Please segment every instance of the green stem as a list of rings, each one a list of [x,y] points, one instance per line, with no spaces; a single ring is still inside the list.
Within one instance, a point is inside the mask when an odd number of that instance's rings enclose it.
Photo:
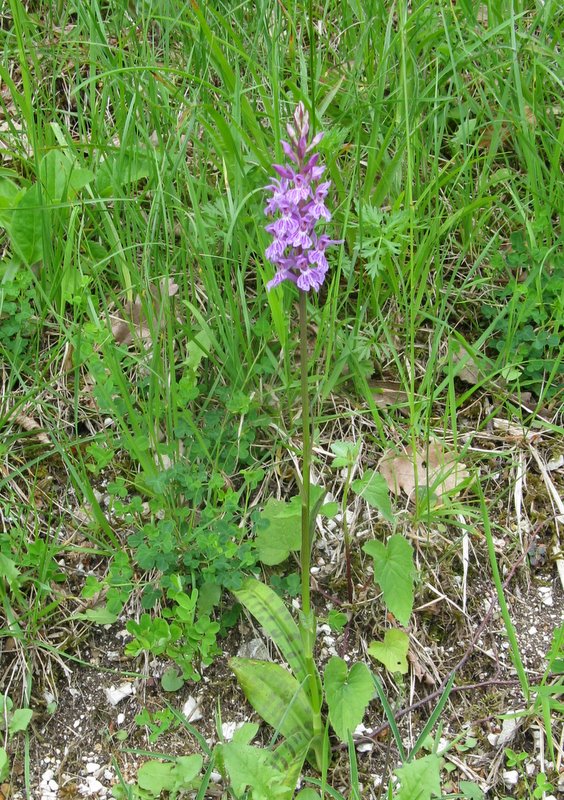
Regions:
[[[349,605],[353,603],[354,595],[352,577],[350,547],[350,536],[347,517],[347,509],[348,495],[352,470],[352,465],[347,466],[347,474],[345,484],[343,491],[342,514],[344,539],[345,543],[346,578],[347,582],[347,593]]]
[[[316,631],[316,621],[311,609],[310,586],[311,549],[310,488],[311,442],[311,423],[308,384],[307,317],[307,293],[300,289],[299,301],[301,392],[303,434],[301,506],[302,510],[301,565],[302,610],[301,619],[301,631],[307,665],[309,693],[313,715],[314,750],[318,768],[321,768],[323,761],[323,726],[321,716],[322,695],[318,676],[313,657],[313,653]]]
[[[311,451],[311,428],[308,383],[307,321],[307,293],[300,289],[299,300],[300,350],[302,418],[303,427],[302,480],[301,508],[302,512],[301,571],[302,603],[302,609],[306,619],[311,613],[310,591],[311,543],[310,530],[310,473]]]

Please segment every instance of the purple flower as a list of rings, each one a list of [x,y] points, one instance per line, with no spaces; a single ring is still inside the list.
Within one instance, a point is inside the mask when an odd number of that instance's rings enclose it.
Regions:
[[[278,175],[266,188],[271,194],[265,208],[265,215],[277,218],[264,229],[274,237],[265,252],[266,258],[276,266],[276,274],[267,284],[268,291],[286,280],[293,281],[301,291],[319,290],[329,269],[325,251],[328,246],[341,243],[341,240],[332,240],[326,234],[316,235],[315,226],[321,218],[327,221],[331,220],[331,213],[325,203],[331,185],[330,181],[319,182],[325,170],[324,166],[318,164],[319,154],[315,153],[306,158],[321,140],[324,134],[318,133],[308,145],[309,131],[309,115],[301,101],[295,110],[293,119],[294,125],[287,125],[289,141],[281,140],[282,150],[293,166],[274,164],[273,168]]]

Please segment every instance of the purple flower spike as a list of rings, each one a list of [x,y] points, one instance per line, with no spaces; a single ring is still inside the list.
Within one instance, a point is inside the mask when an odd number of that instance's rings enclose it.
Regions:
[[[340,244],[342,240],[332,240],[326,234],[316,235],[315,226],[321,218],[329,222],[331,214],[325,203],[331,185],[330,181],[319,182],[326,168],[318,164],[319,154],[315,153],[306,158],[321,140],[323,134],[319,133],[309,142],[309,115],[301,101],[293,114],[293,124],[287,124],[289,142],[281,140],[282,150],[293,166],[274,164],[273,168],[278,175],[266,188],[271,194],[265,208],[265,215],[277,218],[266,226],[266,231],[274,237],[264,254],[276,267],[275,277],[267,283],[268,291],[286,280],[295,283],[301,291],[319,291],[328,270],[325,250],[328,245]]]

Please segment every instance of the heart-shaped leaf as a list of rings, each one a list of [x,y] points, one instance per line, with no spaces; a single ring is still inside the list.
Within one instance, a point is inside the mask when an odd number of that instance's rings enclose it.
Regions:
[[[394,771],[400,782],[400,788],[395,800],[431,800],[433,796],[440,797],[441,793],[440,778],[440,769],[441,761],[438,756],[432,754],[407,764]]]
[[[257,530],[255,542],[260,560],[269,566],[281,563],[288,557],[291,551],[299,551],[301,547],[301,510],[300,497],[294,498],[290,503],[270,498],[260,516],[260,522]]]
[[[387,521],[393,522],[394,518],[390,499],[388,486],[383,476],[373,470],[367,470],[361,479],[358,479],[352,482],[351,487],[353,491],[360,495],[369,505],[377,509]]]
[[[393,673],[398,672],[402,674],[406,674],[408,670],[407,654],[409,647],[409,637],[404,631],[397,629],[386,630],[383,642],[372,641],[368,648],[368,653],[377,660],[384,664],[387,670]]]
[[[374,559],[374,575],[375,579],[382,589],[386,605],[402,625],[407,625],[413,607],[415,570],[413,560],[413,549],[410,543],[402,536],[398,534],[390,538],[387,546],[378,540],[366,542],[362,549]]]
[[[164,691],[169,692],[174,692],[180,689],[184,685],[184,681],[182,677],[174,667],[169,667],[164,672],[161,678],[161,685]]]
[[[324,673],[324,684],[330,722],[337,735],[341,740],[346,742],[349,736],[361,722],[367,706],[374,694],[374,687],[370,671],[364,663],[355,663],[349,672],[345,660],[335,656],[329,660]]]

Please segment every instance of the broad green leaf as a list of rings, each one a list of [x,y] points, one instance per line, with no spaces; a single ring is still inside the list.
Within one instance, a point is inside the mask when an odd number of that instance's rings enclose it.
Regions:
[[[220,746],[221,754],[234,791],[237,796],[241,796],[247,787],[251,787],[253,800],[270,800],[275,798],[282,800],[289,798],[288,789],[282,785],[285,776],[271,764],[271,753],[267,750],[249,745],[245,745],[233,742]]]
[[[23,708],[25,709],[18,709],[14,711],[8,725],[9,736],[26,730],[31,720],[33,713],[31,709]]]
[[[296,800],[320,800],[320,795],[314,790],[310,788],[306,788],[299,792],[300,793],[296,796]]]
[[[297,732],[305,738],[311,739],[313,735],[312,710],[307,694],[301,684],[283,667],[271,662],[235,657],[229,660],[229,664],[249,702],[261,717],[278,732],[287,737]]]
[[[12,215],[8,231],[14,250],[27,265],[31,265],[43,259],[43,220],[44,216],[42,200],[38,185],[33,185],[24,193]]]
[[[4,577],[9,586],[16,583],[20,572],[16,566],[15,562],[0,552],[0,576]]]
[[[283,740],[276,748],[272,754],[272,762],[275,767],[285,775],[284,785],[290,790],[290,797],[292,796],[302,771],[303,765],[311,745],[311,740],[305,738],[300,732],[296,732]]]
[[[373,470],[367,470],[361,479],[358,479],[352,482],[351,487],[355,493],[359,494],[369,505],[377,509],[387,521],[394,522],[394,517],[390,499],[388,486],[384,478],[380,473]]]
[[[270,566],[282,563],[289,555],[291,551],[299,551],[301,547],[301,510],[300,497],[293,499],[290,503],[270,498],[260,516],[261,523],[267,523],[258,527],[255,542],[260,560]]]
[[[374,688],[372,678],[368,667],[363,663],[355,663],[349,672],[345,660],[333,655],[327,664],[324,675],[324,684],[330,722],[337,735],[342,741],[346,742],[349,736],[361,722],[367,707],[374,694]]]
[[[411,545],[403,536],[396,534],[389,539],[387,546],[376,539],[365,543],[363,547],[364,551],[374,559],[374,579],[381,587],[386,605],[402,625],[407,625],[413,608],[415,570],[413,560],[413,549]]]
[[[332,468],[337,468],[351,466],[355,463],[358,458],[360,452],[361,442],[335,441],[330,446],[332,451],[335,456],[331,464]]]
[[[196,754],[188,756],[179,756],[175,762],[173,775],[174,781],[174,785],[173,789],[178,790],[184,790],[192,788],[191,785],[198,779],[203,763],[202,755]]]
[[[211,338],[206,330],[200,330],[191,341],[187,342],[186,347],[187,357],[184,363],[190,370],[197,371],[203,358],[207,358],[210,352],[212,343]]]
[[[13,213],[26,189],[21,189],[16,183],[5,177],[0,177],[0,226],[8,228],[13,216]]]
[[[182,677],[174,667],[169,667],[164,672],[161,678],[161,685],[164,691],[169,692],[175,692],[182,688],[184,681]]]
[[[162,791],[170,791],[174,788],[175,780],[175,764],[171,762],[147,761],[139,768],[137,778],[139,787],[147,791],[155,797],[159,797]]]
[[[39,176],[47,202],[58,203],[67,199],[69,175],[72,169],[72,165],[67,155],[61,149],[52,149],[42,158],[39,168]]]
[[[258,732],[260,726],[258,724],[254,723],[245,722],[242,726],[234,731],[232,741],[241,744],[249,744]]]
[[[0,747],[0,781],[4,781],[8,778],[9,774],[9,761],[7,753],[4,747]]]
[[[372,641],[368,647],[368,653],[383,664],[390,673],[397,673],[406,674],[408,670],[407,654],[409,647],[409,637],[404,631],[397,629],[386,630],[383,642]]]
[[[462,794],[465,800],[484,800],[484,794],[480,787],[474,782],[460,780],[459,783],[459,790]]]
[[[394,771],[400,782],[400,789],[396,796],[395,800],[431,800],[433,796],[441,797],[440,774],[441,759],[436,755],[432,754],[405,765]]]
[[[304,682],[308,674],[308,669],[302,645],[302,638],[298,627],[281,598],[269,587],[254,578],[247,578],[239,590],[233,592],[236,598],[257,620],[278,648],[299,682]]]

